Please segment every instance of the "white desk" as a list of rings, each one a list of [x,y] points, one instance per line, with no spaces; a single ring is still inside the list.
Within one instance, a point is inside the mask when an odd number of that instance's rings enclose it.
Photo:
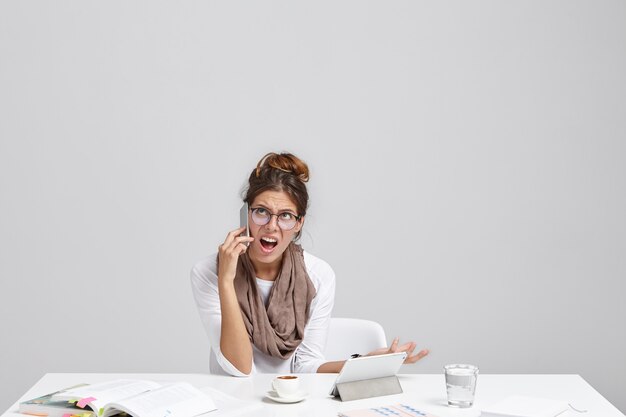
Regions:
[[[336,416],[339,410],[349,410],[398,403],[404,403],[442,417],[472,417],[479,416],[481,407],[488,405],[509,395],[523,395],[569,401],[576,408],[589,410],[584,414],[575,414],[581,417],[625,417],[620,412],[578,375],[479,375],[476,391],[476,400],[474,406],[468,409],[454,409],[446,407],[446,395],[443,375],[404,374],[399,376],[403,388],[404,394],[353,401],[344,403],[327,396],[336,374],[301,374],[303,389],[310,393],[309,397],[303,402],[295,404],[277,404],[263,397],[270,388],[270,382],[274,375],[261,374],[248,378],[239,378],[202,374],[93,374],[51,373],[45,375],[12,406],[1,417],[25,417],[17,412],[18,402],[39,396],[80,383],[92,383],[121,378],[147,379],[158,381],[187,381],[199,388],[209,386],[241,399],[259,401],[263,408],[251,415],[260,416],[309,416],[313,417]]]

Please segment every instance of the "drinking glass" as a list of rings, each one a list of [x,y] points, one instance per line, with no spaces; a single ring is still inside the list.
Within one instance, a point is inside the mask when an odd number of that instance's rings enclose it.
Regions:
[[[478,367],[473,365],[463,364],[449,364],[444,367],[447,392],[448,401],[448,405],[452,407],[464,408],[471,407],[473,403],[478,372]]]

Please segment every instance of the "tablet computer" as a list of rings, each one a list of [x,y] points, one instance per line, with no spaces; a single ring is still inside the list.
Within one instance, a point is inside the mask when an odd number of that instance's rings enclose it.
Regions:
[[[348,359],[345,363],[334,384],[329,395],[338,396],[336,385],[340,383],[350,382],[392,376],[396,375],[407,356],[406,352],[393,353],[373,356],[365,356],[357,358]]]

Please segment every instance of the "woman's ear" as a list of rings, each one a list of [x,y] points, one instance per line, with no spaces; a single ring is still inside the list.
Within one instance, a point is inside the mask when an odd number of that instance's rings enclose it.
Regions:
[[[302,228],[305,220],[305,216],[302,216],[298,221],[294,229],[296,233],[300,232],[300,231]]]

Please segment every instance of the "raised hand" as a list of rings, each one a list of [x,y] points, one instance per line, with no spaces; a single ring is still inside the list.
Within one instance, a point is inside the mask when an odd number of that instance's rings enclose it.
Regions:
[[[401,345],[399,345],[399,338],[395,337],[391,345],[391,346],[378,349],[371,352],[365,356],[373,356],[392,353],[402,352],[406,352],[408,357],[404,360],[404,364],[411,364],[416,362],[424,357],[429,354],[429,350],[425,349],[419,351],[417,354],[412,354],[416,347],[416,343],[411,341]]]

